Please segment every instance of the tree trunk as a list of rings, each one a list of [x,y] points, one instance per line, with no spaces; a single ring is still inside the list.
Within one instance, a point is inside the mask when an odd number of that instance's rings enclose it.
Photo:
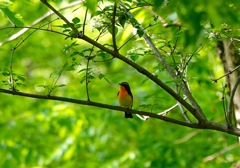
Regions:
[[[233,41],[227,40],[223,41],[222,43],[222,41],[218,42],[217,49],[218,47],[218,55],[220,56],[223,66],[225,74],[226,73],[230,72],[235,68],[240,65],[240,58],[239,53],[237,50],[237,48]],[[235,116],[236,126],[238,128],[240,128],[240,86],[239,88],[238,86],[233,99],[234,104],[234,108],[233,106]],[[235,85],[240,74],[240,69],[237,69],[237,70],[226,76],[227,80],[227,84],[229,88],[230,92],[231,92],[234,86]]]

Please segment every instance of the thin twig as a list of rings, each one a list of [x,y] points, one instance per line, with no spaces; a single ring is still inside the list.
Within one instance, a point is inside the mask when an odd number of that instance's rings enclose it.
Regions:
[[[191,121],[187,114],[187,113],[183,106],[179,101],[177,104],[180,109],[180,111],[181,111],[183,116],[188,123],[191,123]],[[176,93],[177,91],[179,95],[180,94],[180,90],[178,91],[179,86],[177,85],[179,84],[175,83],[175,87]],[[184,96],[184,100],[185,99],[188,97]]]
[[[85,82],[86,90],[87,100],[90,101],[89,91],[88,87],[89,88],[88,86],[89,82],[88,78],[89,72],[89,63],[91,59],[91,55],[93,51],[94,47],[95,46],[93,46],[91,51],[89,55],[88,57],[87,55],[87,60],[86,71],[86,75],[85,73],[86,78]],[[83,25],[82,33],[84,36],[85,32],[85,29],[87,16],[88,8],[86,8],[84,20]]]
[[[8,27],[0,28],[0,31],[6,29],[18,29],[16,28],[23,29],[30,29],[37,30],[35,29],[40,30],[50,32],[65,36],[69,36],[70,35],[60,32],[56,31],[43,28],[32,27],[26,26],[13,26],[15,27],[12,26],[10,27]],[[1,42],[0,45],[0,46],[5,43]]]
[[[161,115],[164,116],[168,114],[166,113],[168,113],[178,106],[179,106],[179,103],[176,103],[176,104],[167,109],[162,112],[161,112],[156,115]],[[145,121],[149,118],[151,117],[147,116],[143,116],[137,115],[140,119]],[[188,98],[186,96],[182,99],[186,100]],[[189,121],[188,123],[190,123]]]
[[[166,115],[172,110],[178,106],[178,103],[176,103],[176,104],[169,108],[160,113],[157,114],[159,115]],[[186,99],[186,98],[187,97],[183,98]]]
[[[134,35],[127,40],[120,46],[118,50],[119,50],[123,47],[131,40],[136,36],[139,34],[135,33]],[[156,26],[158,23],[155,24],[146,26],[143,30],[145,30],[149,28],[149,27]],[[164,52],[165,52],[165,51],[164,50]],[[166,51],[166,53],[167,53],[167,52]]]
[[[92,54],[94,50],[94,45],[93,45],[91,50],[89,56],[87,56],[87,61],[86,70],[86,75],[85,73],[86,77],[85,83],[86,87],[87,100],[90,101],[89,90],[89,89],[88,85],[90,81],[88,80],[89,78],[88,79],[89,73],[89,67],[90,61],[93,57]],[[97,42],[101,36],[101,34],[105,31],[101,31],[96,39]]]
[[[186,110],[183,108],[182,104],[178,102],[178,105],[181,111],[183,116],[187,123],[191,123],[191,121],[187,114]]]
[[[21,44],[22,46],[22,43],[24,43],[27,39],[41,28],[45,26],[50,23],[52,22],[48,22],[48,23],[41,26],[39,26],[39,28],[34,29],[34,31],[29,34],[22,40],[21,41],[21,42],[17,43],[19,44],[15,46],[16,50]],[[56,20],[51,21],[53,22]]]
[[[219,156],[233,149],[238,147],[240,145],[238,144],[235,144],[231,145],[227,147],[224,148],[218,152],[215,153],[204,158],[203,157],[203,162],[207,162],[213,160]]]
[[[113,13],[112,20],[112,39],[113,47],[115,52],[119,52],[118,51],[116,40],[116,35],[115,31],[116,31],[115,23],[116,21],[115,20],[117,7],[117,3],[114,3]]]
[[[240,65],[239,65],[236,67],[232,70],[231,70],[223,75],[215,79],[213,79],[211,80],[215,83],[217,83],[217,81],[226,76],[230,75],[231,74],[240,68]]]
[[[137,33],[135,34],[123,43],[119,48],[119,50],[123,47],[131,40],[136,36],[139,35]]]
[[[187,61],[185,58],[184,61],[185,62],[183,67],[182,68],[182,73],[179,73],[179,72],[178,68],[177,71],[179,74],[179,78],[182,80],[183,84],[183,86],[184,84],[189,91],[190,91],[190,88],[188,84],[187,80],[185,80],[186,78],[184,80],[184,74],[185,76],[186,77],[188,76],[186,75],[187,73],[188,66],[190,62],[194,55],[195,54],[191,54],[190,57],[188,57]],[[196,54],[201,51],[204,47],[202,44],[194,53]]]
[[[74,25],[67,20],[66,17],[65,17],[59,12],[57,11],[59,10],[57,10],[46,1],[48,0],[42,0],[40,1],[44,4],[50,9],[58,16],[69,26],[76,35],[78,35],[79,32],[78,31],[74,26]]]
[[[226,123],[228,123],[227,116],[226,105],[225,101],[227,100],[225,99],[226,93],[225,95],[226,83],[223,87],[222,96],[222,104],[224,112],[224,116],[225,116]]]
[[[172,55],[172,60],[173,58],[174,65],[176,65],[176,61],[175,61],[173,53],[175,52],[177,45],[179,37],[178,33],[176,36],[176,38],[173,48],[172,47],[170,55]],[[181,28],[180,26],[178,32],[182,29]]]
[[[143,121],[145,121],[150,117],[146,116],[142,116],[138,114],[136,114],[137,117]]]
[[[14,54],[16,49],[22,45],[26,40],[38,30],[40,29],[36,29],[32,32],[26,37],[22,40],[18,42],[17,43],[12,49],[10,61],[10,77],[9,81],[11,86],[11,89],[13,90],[17,89],[15,87],[15,81],[13,75],[13,60]]]
[[[1,42],[0,41],[0,46],[1,46],[6,43],[14,40],[22,35],[27,31],[37,24],[53,14],[55,12],[47,12],[47,13],[43,15],[31,23],[30,26],[21,27],[16,25],[14,26],[17,26],[12,28],[23,28],[23,29],[16,33],[12,35],[12,36],[5,40]],[[85,1],[81,0],[78,0],[76,1],[75,1],[60,9],[58,10],[61,11],[71,7],[79,4]],[[59,34],[61,33],[57,32],[55,32]]]
[[[53,91],[56,87],[57,83],[59,80],[62,74],[63,70],[62,69],[58,75],[57,79],[54,81],[54,78],[51,85],[51,89],[50,87],[48,91],[48,96],[50,96]]]
[[[187,68],[190,62],[194,55],[195,54],[191,54],[190,57],[189,57],[184,65],[183,69],[182,67],[182,72],[187,71]],[[202,45],[197,49],[196,50],[194,53],[197,54],[204,48],[204,45]],[[183,72],[180,77],[182,79],[183,79],[182,76],[183,76]],[[187,84],[186,82],[186,86],[189,88]]]
[[[88,8],[86,8],[84,20],[83,25],[82,34],[85,34],[85,29],[87,16]]]
[[[174,144],[179,144],[187,142],[189,140],[195,136],[199,133],[201,132],[199,130],[195,130],[191,132],[182,138],[175,141]]]
[[[228,127],[233,127],[232,121],[233,113],[234,104],[233,99],[238,86],[240,82],[240,76],[238,76],[237,80],[230,94],[229,102],[228,106],[227,117],[227,123]]]
[[[157,16],[158,19],[162,24],[163,25],[167,24],[166,20],[156,12],[149,8],[150,7],[144,6],[143,8],[145,9],[152,14],[152,15]]]
[[[96,63],[103,62],[108,62],[113,60],[115,58],[113,57],[110,58],[106,60],[100,60],[102,61],[97,60],[93,60],[93,62],[98,62]]]

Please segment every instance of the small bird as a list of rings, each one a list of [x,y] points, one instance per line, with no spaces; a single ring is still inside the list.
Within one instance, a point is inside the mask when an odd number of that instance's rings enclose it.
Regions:
[[[120,91],[118,92],[118,96],[117,94],[119,104],[123,107],[130,108],[132,108],[133,102],[133,96],[131,92],[129,84],[127,82],[123,82],[119,84],[120,86]],[[125,112],[125,118],[133,118],[132,114],[127,112]]]

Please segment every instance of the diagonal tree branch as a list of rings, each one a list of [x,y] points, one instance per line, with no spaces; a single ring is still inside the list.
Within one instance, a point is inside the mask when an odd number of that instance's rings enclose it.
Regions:
[[[206,119],[199,116],[198,112],[180,96],[169,87],[151,73],[145,69],[127,58],[120,54],[107,48],[99,43],[93,40],[81,32],[76,36],[81,39],[82,39],[91,44],[106,52],[110,54],[114,57],[119,59],[131,66],[141,73],[145,75],[161,87],[171,95],[178,101],[186,108],[197,118],[199,122],[204,122]],[[65,22],[74,32],[77,31],[75,27],[73,27],[71,23],[62,15],[54,8],[48,3],[47,4],[46,0],[41,0],[45,5],[55,12],[56,16],[57,15],[65,21]]]
[[[173,79],[177,80],[178,78],[174,71],[171,67],[167,62],[163,56],[161,55],[159,51],[153,43],[150,38],[147,34],[148,33],[144,33],[144,34],[143,37],[146,42],[148,45],[152,50],[157,58],[162,64],[170,75],[171,75]],[[187,97],[188,99],[191,103],[193,107],[194,107],[196,111],[194,116],[200,121],[198,122],[203,122],[207,119],[206,118],[203,113],[201,109],[201,108],[193,97],[191,93],[183,81],[183,85],[182,83],[181,86],[183,92]],[[134,20],[133,26],[137,26],[138,27],[144,32],[143,29],[142,25],[139,23],[138,22],[133,16],[127,9],[123,3],[121,3],[121,5],[125,11],[131,19],[129,20],[133,21]]]
[[[140,66],[134,62],[129,59],[118,53],[116,53],[110,49],[93,40],[87,36],[85,35],[83,35],[79,37],[79,38],[84,40],[89,43],[110,54],[114,57],[119,59],[121,60],[135,69],[142,74],[146,76],[162,88],[167,92],[175,99],[178,101],[187,109],[197,118],[199,116],[194,108],[186,101],[174,91],[159,79],[151,73],[144,68]],[[206,119],[201,118],[201,119],[203,123]]]

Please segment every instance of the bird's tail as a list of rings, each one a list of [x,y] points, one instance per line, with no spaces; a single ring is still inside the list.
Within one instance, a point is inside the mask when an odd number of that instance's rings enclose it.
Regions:
[[[132,113],[125,112],[125,118],[133,118]]]

